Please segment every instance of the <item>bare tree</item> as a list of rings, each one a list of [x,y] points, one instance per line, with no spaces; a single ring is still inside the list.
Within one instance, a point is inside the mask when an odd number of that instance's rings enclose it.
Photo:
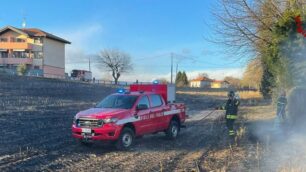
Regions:
[[[126,73],[132,70],[132,66],[131,59],[130,55],[122,51],[115,49],[105,49],[101,51],[98,57],[98,62],[103,64],[111,73],[114,80],[115,84],[118,84],[118,80],[123,73]]]
[[[241,87],[241,79],[230,76],[226,76],[224,79],[224,81],[227,81],[232,87],[239,88]]]
[[[262,64],[259,58],[256,58],[250,62],[247,66],[245,71],[244,72],[243,77],[241,81],[242,86],[247,87],[252,87],[258,89],[260,89],[260,86],[263,73],[263,69]]]
[[[199,73],[197,77],[200,78],[209,78],[209,75],[206,73]]]
[[[220,43],[225,45],[229,48],[228,52],[236,56],[241,57],[245,57],[245,55],[252,55],[249,53],[253,53],[253,57],[257,57],[265,47],[269,46],[273,40],[272,40],[271,36],[273,29],[273,24],[277,19],[282,18],[283,6],[287,5],[286,4],[287,0],[258,0],[254,1],[246,0],[218,0],[219,4],[214,15],[217,19],[217,23],[213,26],[217,39],[211,40],[216,43]]]

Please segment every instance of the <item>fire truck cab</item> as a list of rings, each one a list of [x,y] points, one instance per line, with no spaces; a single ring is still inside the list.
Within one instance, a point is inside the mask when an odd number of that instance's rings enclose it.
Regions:
[[[127,149],[132,146],[135,138],[147,134],[160,132],[164,132],[169,139],[175,139],[178,135],[182,126],[186,118],[185,109],[185,105],[181,103],[174,103],[175,99],[175,85],[158,84],[154,84],[138,85],[139,84],[131,85],[129,91],[120,89],[115,93],[110,95],[105,98],[93,108],[88,109],[80,112],[75,115],[72,126],[72,134],[74,138],[80,139],[80,141],[87,144],[97,140],[106,141],[113,141],[118,149]]]

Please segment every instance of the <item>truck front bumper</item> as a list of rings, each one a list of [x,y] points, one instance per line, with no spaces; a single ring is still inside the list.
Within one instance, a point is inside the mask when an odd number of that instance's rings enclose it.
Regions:
[[[122,126],[120,126],[112,124],[107,124],[103,126],[100,128],[91,128],[91,132],[88,132],[84,133],[81,127],[77,127],[77,126],[73,124],[72,127],[72,136],[75,138],[80,139],[99,140],[109,140],[113,141],[118,139],[119,137]]]

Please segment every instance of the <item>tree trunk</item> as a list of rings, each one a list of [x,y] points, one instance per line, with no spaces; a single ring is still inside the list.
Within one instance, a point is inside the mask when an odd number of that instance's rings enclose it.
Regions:
[[[118,78],[114,78],[115,85],[118,85]]]

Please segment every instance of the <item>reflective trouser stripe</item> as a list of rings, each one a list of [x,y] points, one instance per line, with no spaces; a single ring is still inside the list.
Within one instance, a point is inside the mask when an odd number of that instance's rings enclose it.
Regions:
[[[235,134],[234,130],[229,130],[229,135],[234,135]]]
[[[286,103],[282,102],[276,102],[279,104],[284,105]]]
[[[237,119],[237,115],[226,115],[226,118],[229,119]]]

